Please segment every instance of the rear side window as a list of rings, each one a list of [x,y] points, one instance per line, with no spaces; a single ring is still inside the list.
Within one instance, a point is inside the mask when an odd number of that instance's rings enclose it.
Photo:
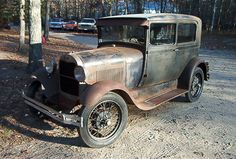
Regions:
[[[178,27],[178,38],[177,42],[180,43],[187,42],[191,42],[195,41],[196,37],[196,25],[194,24],[179,24]]]
[[[176,24],[157,23],[155,24],[156,23],[152,24],[151,23],[150,38],[150,43],[154,45],[169,44],[174,44],[175,42],[176,26]]]

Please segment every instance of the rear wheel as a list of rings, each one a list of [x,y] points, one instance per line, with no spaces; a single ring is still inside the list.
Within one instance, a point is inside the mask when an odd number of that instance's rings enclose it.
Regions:
[[[112,92],[103,96],[101,100],[98,103],[91,107],[84,107],[81,114],[83,118],[83,127],[80,128],[80,135],[85,144],[90,147],[102,147],[111,144],[120,136],[126,125],[128,117],[128,111],[127,106],[125,102],[122,97],[121,97],[117,94]]]
[[[26,95],[31,98],[37,101],[44,103],[45,99],[45,95],[44,97],[43,92],[42,86],[40,82],[34,82],[34,83],[30,85],[27,91],[27,94]],[[42,113],[36,109],[30,106],[29,105],[29,109],[31,113],[32,114],[40,118],[43,118],[44,117],[43,113]]]
[[[187,94],[186,92],[186,99],[190,102],[194,102],[199,99],[199,98],[201,95],[203,90],[204,80],[204,76],[203,72],[201,68],[197,67],[194,71],[193,75],[191,79],[192,79],[189,91],[188,92]]]

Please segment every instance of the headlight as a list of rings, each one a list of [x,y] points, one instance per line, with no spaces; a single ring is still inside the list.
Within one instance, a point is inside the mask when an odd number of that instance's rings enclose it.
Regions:
[[[46,64],[45,68],[48,73],[48,74],[52,74],[56,68],[57,64],[56,65],[56,60],[54,59],[49,62],[51,63]]]
[[[75,66],[74,72],[74,76],[77,81],[81,81],[81,82],[85,80],[85,77],[84,70],[81,66],[77,66],[76,68]]]

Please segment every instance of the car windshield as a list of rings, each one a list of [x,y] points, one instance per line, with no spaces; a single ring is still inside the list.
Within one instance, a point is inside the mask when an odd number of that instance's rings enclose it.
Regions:
[[[86,19],[84,19],[80,22],[83,23],[94,23],[94,20]]]
[[[70,21],[66,24],[76,24],[76,22],[72,21]]]
[[[145,28],[141,26],[125,25],[118,25],[113,26],[113,25],[111,26],[101,26],[99,27],[100,31],[99,39],[99,43],[106,42],[127,42],[137,44],[145,45],[146,39],[146,30]]]

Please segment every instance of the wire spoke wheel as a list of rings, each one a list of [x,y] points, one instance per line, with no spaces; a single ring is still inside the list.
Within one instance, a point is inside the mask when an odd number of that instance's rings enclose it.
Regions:
[[[91,107],[85,107],[82,111],[82,115],[84,123],[84,127],[80,128],[80,135],[85,144],[89,146],[90,147],[102,147],[108,145],[112,143],[119,137],[126,125],[128,116],[128,111],[127,106],[125,102],[122,97],[121,98],[118,94],[111,92],[102,97],[102,98],[95,106]]]
[[[191,87],[191,94],[194,98],[195,97],[199,95],[200,92],[201,94],[202,84],[202,79],[201,74],[196,74],[194,77]]]
[[[95,107],[95,109],[91,112],[88,123],[89,123],[89,127],[88,127],[90,134],[92,137],[99,138],[105,138],[111,136],[116,131],[119,126],[121,119],[121,111],[118,105],[118,104],[113,101],[104,101]]]
[[[204,76],[203,72],[201,68],[197,67],[194,71],[194,72],[192,76],[192,82],[190,84],[190,88],[188,92],[187,94],[186,92],[186,99],[190,102],[194,102],[199,99],[199,98],[201,95],[203,90],[204,80]]]

